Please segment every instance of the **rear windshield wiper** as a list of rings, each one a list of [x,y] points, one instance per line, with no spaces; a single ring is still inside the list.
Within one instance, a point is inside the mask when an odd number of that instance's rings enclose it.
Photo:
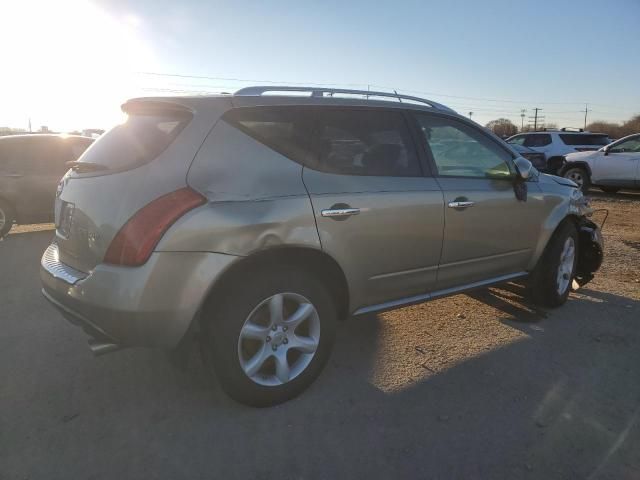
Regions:
[[[103,171],[108,170],[108,167],[100,164],[88,162],[74,161],[68,161],[65,165],[70,168],[74,171],[80,173]]]

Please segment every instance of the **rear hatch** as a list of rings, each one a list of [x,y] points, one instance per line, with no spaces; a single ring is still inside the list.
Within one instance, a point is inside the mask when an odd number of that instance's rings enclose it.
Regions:
[[[71,168],[64,177],[58,189],[55,207],[56,237],[60,261],[80,271],[88,272],[102,261],[111,242],[118,232],[137,211],[157,198],[185,187],[187,171],[198,149],[216,120],[229,104],[229,99],[222,97],[198,99],[136,99],[122,105],[128,120],[103,134],[76,162],[70,162]]]

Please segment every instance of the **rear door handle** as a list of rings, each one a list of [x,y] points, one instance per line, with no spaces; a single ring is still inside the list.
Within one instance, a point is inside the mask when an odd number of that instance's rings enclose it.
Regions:
[[[354,215],[358,215],[360,212],[360,208],[334,208],[330,209],[325,209],[320,212],[323,217],[346,217]]]
[[[23,174],[15,173],[9,173],[7,174],[1,174],[0,176],[6,177],[9,178],[20,178],[24,176]]]
[[[475,205],[475,202],[471,201],[453,201],[448,203],[448,207],[451,208],[462,209],[471,207]]]

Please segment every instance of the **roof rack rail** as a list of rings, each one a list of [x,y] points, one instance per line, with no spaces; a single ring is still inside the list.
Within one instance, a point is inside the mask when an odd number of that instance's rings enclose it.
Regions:
[[[318,87],[277,86],[254,86],[252,87],[246,87],[239,90],[234,93],[235,96],[260,96],[267,92],[310,92],[312,97],[324,97],[326,93],[332,96],[335,94],[360,95],[364,96],[368,99],[370,97],[380,97],[396,99],[401,102],[405,100],[426,104],[436,109],[449,112],[456,112],[446,106],[430,100],[418,97],[388,92],[373,91]]]
[[[560,131],[565,132],[583,132],[585,131],[584,128],[574,127],[564,127],[560,129]]]

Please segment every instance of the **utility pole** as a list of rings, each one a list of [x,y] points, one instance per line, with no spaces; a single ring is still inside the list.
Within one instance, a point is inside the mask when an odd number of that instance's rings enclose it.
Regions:
[[[538,124],[542,125],[542,123],[544,119],[544,117],[539,115],[539,112],[543,110],[542,109],[537,107],[533,109],[534,111],[534,116],[530,116],[529,119],[529,124],[533,123],[533,127],[534,131],[538,131]]]
[[[587,126],[587,115],[590,110],[588,108],[588,104],[585,103],[585,108],[584,112],[585,116],[584,117],[584,130],[586,130]]]
[[[521,119],[521,133],[524,129],[524,121],[526,109],[521,109],[521,115],[520,113]]]
[[[28,123],[29,133],[32,133],[31,118],[29,117]]]

